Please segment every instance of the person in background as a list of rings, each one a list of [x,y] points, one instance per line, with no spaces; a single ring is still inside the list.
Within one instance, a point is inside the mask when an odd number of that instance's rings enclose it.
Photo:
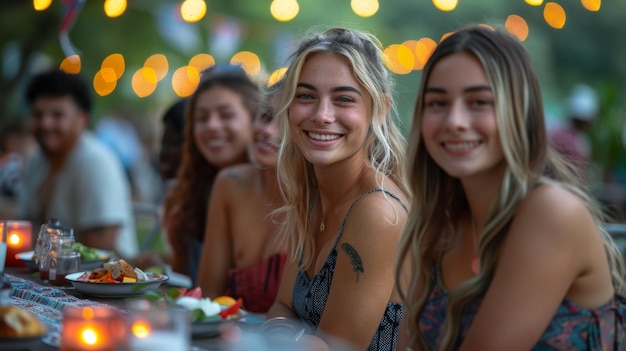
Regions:
[[[163,129],[161,139],[157,160],[157,166],[161,181],[162,187],[161,191],[162,197],[157,209],[158,220],[161,228],[165,228],[166,224],[163,220],[163,205],[172,194],[178,173],[182,160],[184,140],[184,128],[187,99],[178,99],[167,108],[162,118],[162,125]],[[172,259],[172,251],[167,238],[167,234],[165,230],[160,230],[159,233],[164,244],[163,250],[146,249],[131,261],[133,265],[145,270],[157,267],[163,268],[169,264],[171,268]]]
[[[504,30],[495,30],[481,26],[470,26],[453,33],[438,45],[423,70],[414,115],[408,155],[413,205],[400,247],[397,277],[405,308],[400,350],[618,350],[626,316],[626,306],[621,295],[625,292],[623,263],[610,237],[603,229],[600,210],[562,158],[549,147],[539,82],[528,55],[519,41]]]
[[[184,138],[185,111],[187,103],[187,99],[179,99],[168,107],[162,118],[163,129],[158,157],[158,167],[161,178],[167,191],[175,180],[181,165],[183,152]]]
[[[91,89],[78,75],[71,75],[58,70],[51,70],[34,76],[27,86],[25,95],[32,111],[32,132],[40,148],[32,158],[24,175],[24,195],[20,205],[20,217],[31,221],[36,228],[50,218],[57,218],[63,223],[73,228],[78,242],[90,247],[115,251],[121,257],[132,257],[137,254],[138,247],[134,230],[129,184],[120,163],[107,147],[101,144],[88,129],[88,125],[92,106]]]
[[[205,233],[209,196],[216,176],[220,169],[242,163],[248,163],[246,148],[252,137],[252,121],[258,108],[260,99],[258,86],[251,80],[239,65],[214,65],[203,72],[198,87],[187,103],[182,161],[171,195],[165,200],[163,222],[173,254],[172,265],[175,271],[186,274],[195,280],[198,273],[198,265]]]
[[[383,63],[381,43],[372,35],[359,31],[341,28],[333,28],[304,39],[290,59],[278,103],[277,117],[281,124],[282,145],[279,153],[277,172],[285,203],[277,212],[285,218],[281,229],[287,240],[290,256],[286,265],[276,301],[269,311],[262,331],[270,334],[282,324],[302,323],[308,331],[306,335],[295,334],[301,347],[322,350],[346,344],[360,350],[394,350],[403,308],[394,285],[394,260],[396,247],[407,216],[408,192],[404,170],[404,138],[395,122],[391,78]]]
[[[266,96],[253,125],[253,136],[248,148],[248,153],[251,163],[226,168],[220,171],[215,181],[209,203],[205,236],[197,281],[204,295],[212,298],[225,295],[243,299],[243,306],[247,311],[264,314],[274,303],[286,257],[284,245],[278,238],[278,219],[272,218],[271,213],[281,205],[282,201],[277,182],[276,161],[280,142],[277,122],[273,117],[275,102],[275,95],[278,91],[279,83],[267,88]]]
[[[549,138],[551,147],[572,162],[583,179],[588,179],[591,163],[591,144],[587,133],[592,126],[598,115],[599,109],[599,104],[597,96],[594,90],[589,86],[582,84],[577,84],[573,89],[567,101],[566,105],[568,113],[568,124],[558,128],[551,132]]]
[[[25,167],[37,148],[36,142],[28,130],[26,123],[22,122],[16,117],[13,121],[8,123],[0,129],[0,219],[13,219],[17,214],[17,207],[23,192],[20,181],[23,176]]]

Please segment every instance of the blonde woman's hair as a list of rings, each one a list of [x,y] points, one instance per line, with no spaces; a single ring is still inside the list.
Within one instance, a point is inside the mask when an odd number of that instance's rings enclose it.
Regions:
[[[519,204],[535,185],[542,182],[555,182],[575,193],[584,200],[602,234],[611,269],[613,283],[617,291],[624,291],[624,268],[621,255],[603,227],[601,210],[577,178],[571,166],[549,148],[546,132],[539,82],[528,55],[518,40],[502,30],[494,30],[481,26],[473,26],[459,30],[440,43],[425,66],[421,78],[410,137],[408,156],[409,179],[413,200],[408,222],[401,240],[398,262],[397,279],[401,277],[403,268],[413,273],[408,289],[399,289],[405,303],[405,315],[409,322],[410,344],[416,349],[423,350],[427,349],[418,327],[419,317],[428,299],[434,279],[432,268],[458,229],[458,220],[469,208],[459,180],[451,177],[430,158],[421,136],[421,119],[424,106],[424,89],[434,66],[443,58],[456,53],[469,53],[478,59],[486,74],[493,93],[498,130],[504,155],[505,171],[499,195],[490,208],[487,224],[480,236],[479,253],[481,270],[478,275],[469,280],[450,293],[445,324],[439,342],[439,350],[457,350],[461,342],[461,316],[466,305],[486,292],[494,273],[498,252]]]
[[[376,178],[381,188],[384,176],[389,177],[406,196],[408,187],[405,177],[405,152],[406,142],[396,123],[395,108],[392,97],[392,80],[382,61],[382,45],[374,36],[360,31],[341,28],[333,28],[321,33],[312,35],[302,41],[288,61],[288,68],[284,77],[276,114],[280,124],[282,143],[279,153],[277,169],[281,191],[286,204],[276,212],[285,214],[282,232],[289,245],[291,259],[300,259],[300,269],[306,270],[312,262],[314,253],[314,238],[310,237],[309,209],[317,188],[311,164],[307,161],[291,138],[287,118],[289,106],[293,99],[303,65],[313,55],[324,53],[342,56],[347,60],[357,81],[363,86],[370,96],[372,103],[372,111],[368,136],[365,142],[368,158],[367,163],[381,176]]]

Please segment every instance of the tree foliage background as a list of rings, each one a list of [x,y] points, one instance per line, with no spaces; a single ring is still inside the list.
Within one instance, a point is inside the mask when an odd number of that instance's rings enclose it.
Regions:
[[[565,26],[562,30],[552,29],[543,18],[543,6],[535,7],[527,5],[523,0],[460,0],[456,9],[450,13],[436,10],[431,0],[380,0],[380,10],[371,18],[359,18],[351,9],[349,0],[299,0],[300,12],[294,20],[284,23],[274,20],[269,11],[271,0],[207,0],[207,15],[199,22],[180,25],[194,35],[180,38],[178,43],[168,40],[159,27],[163,17],[176,11],[182,0],[129,0],[126,12],[118,18],[107,18],[103,10],[104,0],[87,0],[70,33],[71,40],[81,55],[82,65],[81,75],[90,81],[98,70],[103,59],[113,53],[123,53],[126,63],[126,72],[113,93],[103,97],[96,95],[94,121],[111,111],[123,109],[157,124],[158,116],[177,98],[167,79],[160,83],[155,93],[145,98],[136,97],[130,86],[131,75],[151,54],[162,53],[168,58],[170,66],[169,76],[178,67],[186,64],[193,55],[204,52],[220,57],[211,51],[216,24],[225,20],[233,20],[241,26],[241,40],[235,49],[255,52],[261,58],[264,71],[269,73],[280,66],[295,41],[313,27],[348,26],[366,30],[377,35],[385,46],[423,37],[439,40],[442,35],[471,23],[484,23],[501,28],[508,15],[516,14],[524,18],[529,26],[529,35],[524,44],[529,51],[540,74],[548,115],[557,119],[563,116],[562,103],[574,83],[584,82],[597,89],[601,97],[602,117],[592,135],[598,145],[596,157],[605,164],[613,165],[624,156],[622,139],[626,69],[626,47],[623,43],[626,31],[623,19],[626,14],[626,1],[604,1],[599,12],[588,12],[578,0],[558,0],[568,14]],[[6,0],[0,2],[0,105],[3,115],[0,127],[12,118],[24,118],[28,113],[22,97],[24,85],[35,71],[45,66],[58,66],[64,57],[59,42],[58,30],[61,17],[61,0],[54,0],[50,8],[36,13],[30,0]],[[420,71],[396,76],[395,98],[402,118],[408,129]]]

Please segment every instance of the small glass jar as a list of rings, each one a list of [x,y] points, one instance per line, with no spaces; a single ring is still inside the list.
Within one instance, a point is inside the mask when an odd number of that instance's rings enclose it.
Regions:
[[[62,242],[59,246],[59,251],[51,251],[49,259],[49,270],[48,279],[50,285],[61,286],[71,286],[71,282],[67,281],[64,277],[68,274],[74,273],[79,271],[80,261],[80,252],[72,249],[72,245],[74,242],[73,238],[58,238]]]
[[[40,230],[37,245],[36,257],[39,270],[39,276],[42,281],[47,281],[56,279],[56,271],[57,263],[56,258],[59,253],[70,251],[74,242],[73,229],[62,224],[57,220],[49,220],[48,223],[44,224]],[[54,271],[54,278],[50,278],[51,270],[51,265]]]

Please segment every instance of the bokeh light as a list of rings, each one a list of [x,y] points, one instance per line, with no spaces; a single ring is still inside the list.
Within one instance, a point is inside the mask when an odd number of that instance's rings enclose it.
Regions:
[[[177,69],[172,76],[172,87],[175,93],[180,97],[187,97],[191,95],[195,90],[200,80],[200,73],[195,67],[191,66],[184,66]]]
[[[260,73],[261,67],[261,63],[259,57],[255,53],[248,51],[242,51],[237,53],[231,58],[230,63],[233,64],[240,64],[246,73],[251,77],[256,77]]]
[[[182,17],[184,21],[189,22],[196,22],[200,20],[205,16],[207,9],[206,4],[204,0],[185,0],[182,4],[180,8],[181,17]]]
[[[273,18],[281,22],[287,22],[293,20],[297,15],[299,11],[299,5],[296,0],[273,0],[270,6],[270,12]]]
[[[277,69],[273,72],[271,74],[268,79],[268,84],[267,82],[268,87],[273,85],[280,81],[284,76],[287,70],[286,66],[281,68]]]
[[[505,22],[505,29],[510,33],[516,37],[522,42],[526,40],[528,36],[529,32],[529,28],[527,23],[521,16],[513,15],[508,16]]]
[[[195,67],[198,72],[201,72],[216,63],[214,57],[208,54],[203,53],[199,54],[198,54],[191,58],[189,62],[189,66]]]
[[[144,68],[152,68],[156,75],[156,79],[159,81],[163,79],[167,75],[169,68],[169,64],[167,59],[165,55],[161,54],[155,54],[146,59],[144,64]]]
[[[135,72],[132,78],[132,87],[135,94],[141,98],[146,97],[150,95],[156,90],[157,84],[157,76],[155,71],[151,68],[147,67],[143,67]]]
[[[63,60],[60,65],[59,69],[64,72],[70,74],[76,74],[80,73],[81,69],[81,60],[79,55],[72,55],[63,59]]]
[[[112,82],[117,81],[117,78],[116,73],[112,68],[108,67],[103,67],[99,72],[100,74],[105,81],[109,83]]]
[[[378,0],[351,0],[351,7],[354,13],[361,17],[370,17],[377,13],[379,8],[379,4]]]
[[[384,51],[383,60],[388,69],[394,73],[399,74],[407,74],[411,72],[415,64],[415,60],[413,52],[407,47],[403,45],[397,44],[393,44],[386,47]]]
[[[52,0],[33,0],[33,5],[35,10],[38,11],[43,11],[49,8],[52,2]]]
[[[547,24],[556,29],[562,29],[566,22],[566,15],[565,11],[562,6],[554,2],[549,2],[545,5],[543,14],[545,20]]]
[[[104,11],[107,16],[111,18],[115,18],[118,17],[124,13],[127,7],[127,0],[105,0],[104,5]]]
[[[525,0],[526,3],[531,6],[541,6],[543,4],[543,0]]]
[[[581,3],[585,9],[589,10],[587,11],[595,12],[599,11],[601,6],[601,0],[581,0]]]
[[[123,56],[119,53],[115,53],[108,56],[104,59],[101,65],[101,70],[104,71],[108,68],[112,69],[115,74],[115,79],[120,79],[123,74],[125,70],[125,61]]]
[[[414,67],[419,67],[416,69],[422,69],[434,51],[437,46],[436,42],[429,38],[426,37],[419,39],[413,51],[416,61]]]
[[[93,85],[94,89],[98,95],[103,96],[109,95],[115,90],[117,83],[117,79],[111,79],[110,72],[113,70],[110,68],[98,71],[95,75],[93,81]]]
[[[434,6],[441,11],[447,12],[452,11],[455,9],[458,3],[458,0],[432,0]]]

